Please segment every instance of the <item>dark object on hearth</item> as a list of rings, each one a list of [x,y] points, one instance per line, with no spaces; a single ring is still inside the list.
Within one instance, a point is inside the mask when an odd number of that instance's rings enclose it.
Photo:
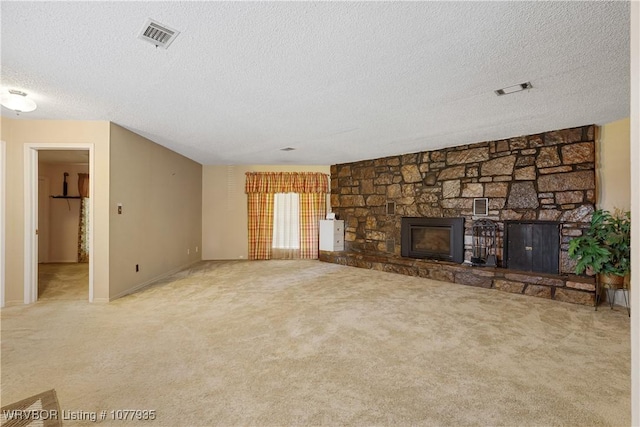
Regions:
[[[497,267],[496,247],[496,225],[493,221],[486,219],[473,221],[472,232],[473,241],[471,263],[475,266]]]

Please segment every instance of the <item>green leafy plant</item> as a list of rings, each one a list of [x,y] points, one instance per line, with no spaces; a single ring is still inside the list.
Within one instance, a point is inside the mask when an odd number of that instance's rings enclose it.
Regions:
[[[630,212],[624,212],[616,209],[613,214],[606,210],[599,209],[593,213],[589,229],[580,237],[575,238],[570,241],[568,254],[571,259],[577,259],[576,273],[581,274],[588,269],[595,274],[626,276],[630,270],[630,241],[631,221]]]

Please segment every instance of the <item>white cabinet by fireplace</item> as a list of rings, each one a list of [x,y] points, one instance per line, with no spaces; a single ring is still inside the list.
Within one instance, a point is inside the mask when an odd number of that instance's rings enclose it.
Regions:
[[[344,250],[344,220],[320,220],[319,243],[319,249],[325,251],[340,251]]]

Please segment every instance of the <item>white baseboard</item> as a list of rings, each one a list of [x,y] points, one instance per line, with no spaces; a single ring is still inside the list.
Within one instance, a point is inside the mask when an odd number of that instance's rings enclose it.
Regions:
[[[630,300],[629,289],[616,289],[613,300],[613,305],[618,306],[625,307],[630,306],[631,302]],[[601,298],[606,304],[610,304],[609,297],[607,289],[602,289]]]
[[[25,304],[23,299],[19,300],[5,301],[5,304],[3,308],[6,308],[12,306],[16,306],[20,305],[24,306]]]
[[[201,260],[197,260],[186,264],[182,266],[177,267],[162,274],[146,281],[138,285],[133,288],[126,290],[114,296],[109,297],[108,301],[112,301],[123,297],[130,294],[137,292],[146,287],[158,281],[189,267],[197,263],[201,262]],[[96,298],[94,298],[94,302],[96,302]]]
[[[618,305],[626,307],[626,306],[630,304],[630,297],[628,291],[629,290],[619,289],[615,291],[614,304],[614,305]],[[626,295],[626,299],[625,301],[625,297]]]

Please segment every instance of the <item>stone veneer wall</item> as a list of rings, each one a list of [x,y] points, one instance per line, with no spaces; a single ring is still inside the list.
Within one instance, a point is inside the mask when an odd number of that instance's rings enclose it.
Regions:
[[[499,230],[498,261],[502,260],[502,237],[505,220],[544,220],[561,222],[560,271],[564,274],[572,273],[575,263],[567,257],[568,241],[574,236],[579,236],[587,226],[595,206],[595,125],[586,126],[496,141],[485,142],[427,152],[422,152],[331,166],[331,207],[339,218],[345,220],[345,252],[355,254],[400,256],[400,226],[402,217],[465,217],[465,235],[470,237],[473,218],[473,198],[488,197],[489,218],[497,222]],[[395,202],[395,213],[387,214],[387,202]],[[471,246],[465,243],[465,259],[470,260]]]

